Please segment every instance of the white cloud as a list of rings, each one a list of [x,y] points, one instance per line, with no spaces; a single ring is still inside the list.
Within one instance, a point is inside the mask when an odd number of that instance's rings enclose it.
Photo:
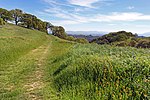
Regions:
[[[100,4],[110,4],[106,1],[114,1],[112,0],[62,0],[64,1],[58,0],[41,0],[48,4],[52,6],[57,6],[55,5],[60,6],[72,7],[79,6],[83,8],[83,7],[92,8],[97,8],[93,5],[97,3]]]
[[[51,9],[46,9],[44,13],[43,14],[50,16],[59,18],[59,20],[58,21],[54,19],[55,20],[50,21],[53,23],[54,21],[54,25],[56,23],[59,25],[60,22],[62,24],[60,25],[76,24],[84,23],[97,22],[107,22],[111,24],[113,22],[122,22],[137,21],[150,21],[150,15],[146,15],[141,13],[135,12],[115,12],[108,14],[98,14],[91,16],[93,17],[89,16],[85,16],[73,13],[69,13],[68,11],[63,10],[60,8],[49,8]]]
[[[94,18],[90,20],[93,21],[97,21],[102,22],[102,21],[106,22],[119,21],[133,21],[146,20],[150,20],[150,15],[145,15],[141,13],[133,12],[122,12],[124,13],[120,12],[122,13],[118,12],[113,12],[115,13],[112,13],[108,15],[98,15],[94,17],[96,18],[92,17]]]
[[[130,10],[136,8],[133,6],[129,6],[126,8]]]
[[[84,11],[86,9],[76,8],[73,10],[76,12]]]
[[[78,24],[78,22],[77,21],[65,20],[52,20],[51,22],[55,24],[53,25],[67,25]]]
[[[48,3],[51,7],[47,9],[44,10],[44,14],[47,15],[52,16],[54,18],[56,17],[59,18],[59,21],[58,21],[54,19],[53,21],[54,22],[59,22],[65,24],[77,24],[82,23],[99,22],[106,22],[127,21],[150,21],[150,15],[146,15],[142,13],[136,12],[114,12],[107,14],[90,14],[89,15],[88,10],[86,15],[81,13],[81,11],[84,11],[84,8],[87,7],[93,7],[93,4],[98,2],[113,1],[111,0],[67,0],[66,2],[62,3],[62,1],[52,0],[44,0],[44,2]],[[70,9],[62,6],[65,6],[73,7],[74,8]],[[128,9],[134,9],[134,6],[129,6]],[[83,7],[75,7],[72,5],[76,5],[81,6]],[[92,8],[88,8],[86,9],[90,9]],[[77,13],[78,12],[80,13]]]
[[[87,7],[91,7],[89,8],[93,7],[92,4],[98,2],[100,0],[68,0],[69,3],[75,5]]]

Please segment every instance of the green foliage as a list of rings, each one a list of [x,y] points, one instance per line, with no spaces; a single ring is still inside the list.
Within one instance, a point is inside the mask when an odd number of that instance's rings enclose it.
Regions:
[[[83,38],[77,38],[75,41],[79,43],[88,43],[88,40],[87,40]]]
[[[88,41],[86,39],[82,38],[75,38],[72,36],[68,36],[65,31],[65,29],[61,26],[52,26],[51,28],[52,32],[52,36],[53,35],[66,40],[73,41],[80,43],[88,43]]]
[[[99,44],[110,44],[110,43],[124,41],[132,37],[136,37],[137,36],[135,33],[135,35],[130,32],[122,31],[118,31],[120,32],[114,32],[104,35],[101,37],[97,39],[92,40],[92,42],[95,42]]]
[[[25,27],[31,29],[35,29],[40,31],[45,32],[47,33],[47,29],[50,25],[50,23],[46,22],[44,22],[39,19],[35,16],[30,14],[24,13],[23,15],[22,13],[21,23],[19,23],[19,26]]]
[[[0,20],[0,25],[4,25],[5,23],[1,17]]]
[[[32,23],[33,23],[32,19],[34,16],[30,14],[23,14],[21,20],[21,21],[24,26],[24,27],[32,29],[31,28],[33,27]]]
[[[110,43],[124,41],[132,37],[136,37],[137,36],[135,33],[135,35],[130,32],[122,31],[118,31],[120,32],[113,32],[105,35],[97,39],[92,40],[92,42],[95,42],[99,44],[110,44]]]
[[[30,15],[32,14],[25,13],[21,10],[20,9],[16,9],[9,11],[5,10],[7,9],[0,8],[0,18],[2,18],[4,21],[11,20],[15,21],[15,24],[29,29],[34,29],[44,32],[48,33],[47,29],[50,28],[51,28],[52,32],[53,35],[58,37],[64,39],[71,41],[75,41],[81,43],[87,43],[88,41],[84,39],[77,39],[73,37],[68,36],[65,31],[65,29],[61,26],[54,26],[50,23],[48,22],[44,22],[36,17],[35,15]],[[2,20],[0,19],[0,24],[4,24]]]
[[[150,38],[132,38],[130,39],[129,39],[125,41],[119,42],[113,45],[120,46],[129,46],[139,48],[150,48]]]
[[[15,10],[11,10],[10,13],[12,14],[13,20],[14,20],[16,25],[18,25],[18,24],[21,20],[23,13],[23,11],[19,9],[13,9]]]
[[[150,48],[150,38],[148,39],[144,39],[139,41],[136,46],[138,48]]]
[[[150,54],[149,49],[144,49],[128,48],[130,47],[125,48],[108,46],[106,45],[100,46],[92,44],[88,44],[84,45],[80,44],[76,44],[70,51],[70,52],[65,55],[60,56],[62,57],[57,57],[53,62],[56,69],[53,73],[54,77],[54,84],[56,88],[60,93],[62,99],[64,100],[68,99],[75,100],[79,99],[80,100],[128,100],[141,99],[146,100],[150,99],[150,81],[149,77],[150,65],[150,60],[149,62]]]
[[[61,26],[53,26],[52,29],[52,35],[56,36],[60,38],[65,39],[67,36],[66,32],[65,34],[65,29]]]
[[[150,48],[150,38],[138,38],[138,35],[137,34],[133,34],[130,32],[121,31],[117,32],[114,32],[110,33],[98,38],[99,39],[95,39],[91,41],[94,42],[98,44],[108,44],[118,46],[127,46],[141,48]]]
[[[9,20],[12,20],[11,13],[5,9],[1,8],[0,9],[0,18],[4,19],[2,20],[6,22]]]
[[[17,25],[31,29],[35,29],[40,31],[45,32],[47,33],[47,29],[51,26],[51,23],[47,22],[45,22],[39,19],[35,16],[27,13],[25,13],[21,10],[20,9],[16,9],[9,11],[5,10],[7,9],[0,8],[0,18],[2,18],[6,23],[9,19],[9,21],[15,21],[16,26]]]

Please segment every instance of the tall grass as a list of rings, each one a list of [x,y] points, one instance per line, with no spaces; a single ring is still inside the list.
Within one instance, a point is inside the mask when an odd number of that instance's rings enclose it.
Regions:
[[[70,52],[65,55],[62,56],[55,59],[53,63],[57,66],[56,70],[53,73],[54,79],[54,83],[55,87],[61,95],[61,99],[68,100],[103,100],[112,100],[110,99],[119,100],[117,99],[124,100],[132,100],[136,99],[137,100],[142,99],[146,100],[150,99],[150,49],[138,49],[127,47],[128,48],[117,47],[113,47],[105,45],[104,46],[100,46],[93,44],[89,45],[91,44],[83,45],[79,44],[74,46],[74,48],[70,50]]]

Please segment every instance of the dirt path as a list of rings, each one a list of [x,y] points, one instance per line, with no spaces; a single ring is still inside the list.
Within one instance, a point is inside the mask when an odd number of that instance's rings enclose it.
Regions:
[[[45,45],[38,48],[32,51],[32,53],[36,53],[37,51],[42,51],[41,52],[41,54],[37,59],[36,57],[36,61],[35,63],[36,67],[33,73],[32,73],[27,76],[25,85],[22,87],[24,87],[26,91],[25,90],[25,95],[28,99],[33,100],[42,100],[42,95],[39,95],[40,90],[44,87],[44,81],[43,83],[44,78],[43,80],[44,74],[44,70],[45,66],[44,66],[46,62],[46,60],[50,46],[50,44],[46,45]],[[40,52],[38,52],[39,54]]]
[[[1,93],[0,94],[0,98],[6,98],[5,95],[6,94],[10,94],[10,98],[8,95],[7,97],[8,99],[13,98],[23,100],[43,100],[43,94],[39,92],[41,92],[45,85],[44,81],[44,76],[45,72],[44,72],[46,67],[45,65],[49,54],[47,53],[50,53],[51,42],[50,41],[43,44],[43,45],[35,49],[34,49],[27,54],[23,56],[16,61],[8,64],[8,65],[3,66],[3,71],[1,68],[0,73],[0,89]],[[13,94],[18,93],[15,95]]]
[[[51,74],[55,68],[56,67],[51,64],[53,60],[52,59],[65,53],[68,52],[68,48],[71,46],[66,43],[59,43],[59,41],[55,39],[48,37],[48,40],[41,46],[37,48],[32,50],[25,55],[23,55],[16,61],[9,63],[5,65],[1,66],[0,73],[0,98],[2,98],[2,100],[60,100],[60,94],[56,92],[58,91],[53,87],[53,74]]]
[[[23,39],[25,37],[19,36],[0,36],[0,39],[6,39],[15,38],[19,38]]]

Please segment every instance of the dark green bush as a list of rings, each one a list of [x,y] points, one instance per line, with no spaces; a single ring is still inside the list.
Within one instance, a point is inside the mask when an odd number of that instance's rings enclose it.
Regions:
[[[52,35],[56,36],[60,38],[64,39],[68,36],[67,35],[64,28],[61,26],[56,26],[52,27]]]
[[[150,48],[150,40],[140,40],[136,46],[138,48]]]
[[[0,25],[4,25],[5,23],[1,17],[0,20]]]

